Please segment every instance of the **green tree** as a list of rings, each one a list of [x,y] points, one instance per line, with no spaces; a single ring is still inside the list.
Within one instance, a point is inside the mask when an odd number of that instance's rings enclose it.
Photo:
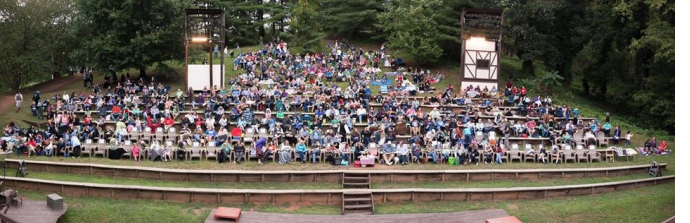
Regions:
[[[675,132],[675,86],[674,82],[675,76],[675,6],[674,1],[662,0],[647,1],[643,0],[607,2],[594,1],[588,4],[584,21],[578,29],[587,43],[573,60],[573,73],[581,80],[583,93],[610,104],[621,112],[629,114],[647,127],[665,129],[671,133]]]
[[[330,35],[342,37],[355,37],[361,35],[372,36],[375,31],[374,22],[376,19],[376,15],[384,10],[382,0],[350,0],[346,1],[338,0],[324,0],[320,8],[320,12],[323,16],[323,26],[325,31]]]
[[[558,71],[564,78],[564,82],[569,84],[572,80],[572,63],[577,52],[581,50],[595,30],[582,29],[588,5],[588,1],[533,1],[515,0],[505,2],[507,9],[505,14],[506,34],[503,45],[505,49],[516,53],[522,61],[523,71],[531,76],[535,71],[534,62],[540,59],[548,69]]]
[[[284,31],[288,24],[288,15],[289,11],[288,4],[289,0],[210,0],[203,3],[207,8],[221,8],[226,10],[226,39],[227,45],[231,47],[236,44],[245,45],[245,44],[254,45],[259,44],[261,38],[267,39],[262,42],[266,43],[269,37],[268,32],[272,36],[277,36]]]
[[[74,3],[70,0],[28,0],[24,1],[8,0],[0,0],[0,76],[3,80],[0,86],[16,91],[24,84],[45,80],[54,72],[65,71],[67,55],[72,52],[74,35],[69,29],[70,22],[74,16]]]
[[[401,50],[421,64],[428,64],[436,62],[443,55],[443,50],[439,44],[439,42],[448,36],[440,31],[438,21],[444,16],[435,11],[441,8],[443,0],[392,0],[386,4],[387,10],[377,16],[377,20],[376,27],[383,31],[382,34],[387,41],[388,46],[397,50]]]
[[[290,25],[288,37],[290,38],[292,46],[290,46],[292,50],[299,53],[312,52],[321,52],[322,50],[321,41],[325,36],[322,29],[320,19],[320,15],[317,10],[321,1],[307,0],[299,0],[292,4],[294,4],[291,9]]]
[[[547,71],[540,74],[538,75],[539,91],[545,94],[549,93],[552,86],[562,86],[562,82],[564,79],[561,75],[557,74],[560,72],[556,71]]]
[[[140,76],[146,76],[146,68],[173,58],[182,58],[184,53],[184,11],[185,5],[183,0],[157,0],[135,1],[85,0],[78,0],[78,10],[83,25],[79,33],[85,34],[83,40],[84,56],[91,61],[95,68],[102,70],[111,69],[115,71],[132,68],[140,70]]]

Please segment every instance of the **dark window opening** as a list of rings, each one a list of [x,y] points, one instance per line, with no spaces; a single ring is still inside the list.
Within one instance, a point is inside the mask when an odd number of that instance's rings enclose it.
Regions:
[[[483,60],[479,59],[481,60],[477,60],[477,69],[489,69],[490,63],[490,61],[488,60]]]

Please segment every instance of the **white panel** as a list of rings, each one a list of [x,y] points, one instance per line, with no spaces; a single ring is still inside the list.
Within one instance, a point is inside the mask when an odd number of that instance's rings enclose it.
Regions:
[[[490,57],[491,59],[489,60],[492,60],[491,65],[496,66],[498,66],[498,56],[497,58],[496,53],[492,53],[491,57]]]
[[[468,65],[465,67],[465,71],[464,76],[466,78],[475,78],[471,75],[475,72],[475,65]]]
[[[484,60],[489,59],[489,52],[479,52],[479,58],[486,59]]]
[[[487,69],[477,69],[476,72],[476,78],[481,79],[488,79],[489,77],[489,70]]]
[[[495,74],[497,73],[494,73],[497,68],[494,66],[490,66],[489,69],[489,73],[490,75],[493,74],[493,78],[492,76],[491,79],[496,80],[498,75]]]
[[[476,51],[472,51],[466,54],[465,55],[465,64],[476,64],[476,61],[474,57],[475,57],[474,52]]]
[[[190,87],[194,90],[201,90],[206,86],[208,90],[212,88],[212,86],[209,86],[210,80],[209,69],[209,65],[193,65],[189,64],[187,70],[188,68],[188,76],[189,74],[188,83],[188,87]],[[221,65],[213,65],[213,85],[220,87],[218,88],[223,88],[224,84],[221,81]]]
[[[492,51],[496,51],[496,45],[494,41],[488,41],[480,39],[467,39],[465,43],[465,49],[468,50]]]

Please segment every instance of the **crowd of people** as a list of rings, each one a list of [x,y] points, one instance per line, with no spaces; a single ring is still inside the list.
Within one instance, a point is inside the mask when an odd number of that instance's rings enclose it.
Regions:
[[[423,162],[422,153],[429,151],[434,163],[448,161],[452,153],[459,154],[459,160],[478,164],[480,155],[491,156],[488,160],[500,163],[510,137],[531,137],[548,139],[554,144],[575,144],[575,134],[581,134],[588,145],[595,143],[599,130],[609,138],[612,128],[615,145],[621,138],[619,126],[611,127],[609,113],[603,123],[596,119],[584,122],[577,108],[553,104],[550,97],[527,97],[527,88],[515,86],[509,81],[502,91],[474,86],[458,89],[451,85],[435,89],[433,85],[446,77],[442,73],[402,66],[403,61],[388,55],[384,46],[375,51],[359,49],[346,42],[329,43],[329,52],[300,55],[290,54],[287,42],[275,38],[260,48],[237,53],[232,68],[242,71],[224,87],[215,86],[196,92],[192,89],[171,91],[155,78],[133,78],[128,74],[108,79],[103,85],[93,84],[88,92],[67,92],[44,99],[38,90],[32,99],[31,113],[39,119],[46,118],[45,127],[21,129],[13,123],[6,126],[2,143],[2,150],[14,147],[18,154],[52,155],[67,148],[102,139],[113,143],[117,147],[124,144],[133,131],[141,132],[148,128],[154,133],[160,126],[166,133],[174,129],[179,133],[172,144],[156,141],[147,145],[136,143],[131,152],[138,154],[147,149],[156,151],[162,161],[170,161],[175,153],[184,156],[184,150],[194,145],[205,146],[213,145],[221,148],[219,161],[226,162],[235,153],[233,162],[243,162],[241,154],[248,152],[259,157],[260,164],[273,155],[279,156],[279,164],[293,161],[314,162],[323,151],[329,161],[352,154],[356,157],[383,154],[382,163],[390,165],[397,163]],[[247,132],[258,132],[266,128],[267,136],[254,140],[250,147],[241,140]],[[388,94],[373,93],[372,87],[386,85]],[[93,71],[81,71],[85,81],[93,81]],[[524,121],[508,119],[514,116],[526,117]],[[394,72],[382,72],[383,67],[392,67]],[[461,106],[464,112],[454,112],[453,107]],[[419,86],[411,90],[405,86],[410,83]],[[18,112],[22,98],[17,97]],[[428,113],[422,107],[434,107]],[[489,137],[477,137],[479,132]],[[422,92],[428,96],[417,97]],[[403,134],[411,137],[398,138]]]

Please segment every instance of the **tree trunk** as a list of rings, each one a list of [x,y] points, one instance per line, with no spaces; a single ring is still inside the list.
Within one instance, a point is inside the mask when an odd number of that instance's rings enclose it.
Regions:
[[[139,77],[143,78],[147,78],[146,72],[146,68],[140,68],[139,71],[140,72]]]
[[[606,98],[607,88],[607,80],[602,80],[602,82],[600,86],[600,95],[602,98]]]
[[[265,35],[265,29],[263,19],[264,21],[264,13],[263,9],[261,9],[257,11],[257,22],[259,25],[259,29],[258,33],[260,37],[264,37]],[[260,5],[263,4],[263,0],[258,0],[258,4]]]
[[[535,75],[534,66],[533,60],[524,60],[522,64],[522,69],[524,73],[530,75],[528,76],[533,76]]]
[[[590,92],[589,91],[590,89],[588,81],[587,82],[586,77],[583,77],[582,80],[583,93],[585,96],[589,96]]]
[[[11,77],[8,84],[9,84],[12,91],[13,92],[15,92],[19,90],[20,89],[21,81],[21,73],[20,75],[19,73],[12,77]]]

